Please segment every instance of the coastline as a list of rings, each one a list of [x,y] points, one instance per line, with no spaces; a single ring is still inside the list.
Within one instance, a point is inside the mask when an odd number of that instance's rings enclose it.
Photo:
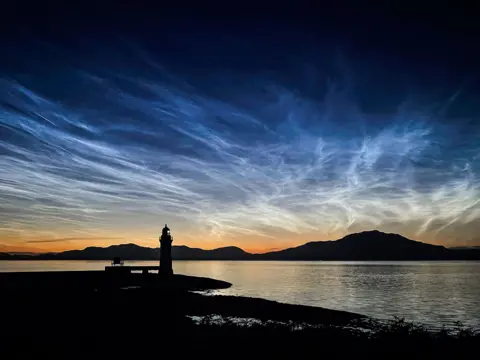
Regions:
[[[70,272],[18,273],[0,273],[1,309],[9,309],[2,315],[1,340],[8,346],[23,345],[20,349],[30,356],[38,350],[53,349],[84,346],[99,353],[109,353],[123,347],[134,348],[144,347],[148,354],[154,355],[156,346],[175,339],[185,341],[185,351],[202,348],[208,351],[224,349],[228,351],[235,348],[235,352],[248,353],[248,347],[237,348],[245,339],[262,351],[282,355],[284,351],[294,351],[296,347],[313,350],[320,346],[324,350],[342,352],[389,352],[393,350],[412,351],[418,347],[443,352],[449,349],[458,357],[458,350],[478,346],[480,333],[464,332],[461,339],[456,334],[435,332],[401,321],[383,324],[360,314],[309,306],[288,304],[257,298],[220,295],[208,295],[197,292],[227,287],[232,285],[219,280],[178,275],[161,280],[157,274],[124,276],[113,278],[101,271],[76,271]],[[245,320],[243,325],[236,323],[235,319]]]
[[[198,292],[225,289],[231,287],[230,283],[210,278],[181,275],[174,275],[171,279],[167,278],[163,279],[156,274],[145,275],[136,273],[127,275],[109,274],[104,271],[54,271],[50,272],[20,272],[0,273],[0,290],[13,296],[23,296],[27,298],[31,295],[37,296],[41,294],[47,298],[57,296],[66,296],[70,301],[77,302],[80,298],[98,294],[137,297],[139,302],[155,299],[159,302],[174,297],[176,301],[176,308],[186,315],[199,316],[214,314],[236,317],[255,318],[262,320],[293,321],[308,321],[319,324],[324,323],[340,323],[345,324],[352,320],[366,318],[366,316],[344,311],[327,309],[319,307],[283,303],[266,299],[237,296],[203,294]]]
[[[279,262],[254,265],[247,262],[223,262],[209,264],[204,262],[178,262],[174,267],[176,273],[222,279],[235,283],[232,289],[212,292],[216,294],[256,297],[287,303],[341,310],[357,313],[378,319],[387,320],[397,316],[435,328],[455,326],[458,321],[468,326],[478,326],[480,322],[474,300],[478,291],[474,274],[479,268],[480,263],[462,262],[451,263],[447,262],[432,262],[423,264],[409,263],[400,264],[387,262],[349,263],[340,262],[334,266],[329,263],[297,262],[291,264]],[[100,261],[60,261],[53,263],[44,261],[37,264],[30,262],[14,263],[0,263],[0,271],[13,272],[31,272],[56,270],[60,272],[74,270],[86,277],[93,270],[105,269],[106,262]],[[440,273],[456,276],[456,283],[449,283],[436,276]],[[422,276],[427,282],[422,288],[414,287],[415,276]],[[129,266],[156,266],[157,262],[131,262]],[[456,304],[450,303],[448,294],[454,292],[461,295]],[[92,277],[91,281],[97,282],[104,276],[103,271],[98,271],[99,276]],[[83,281],[77,279],[75,287],[80,287]],[[401,306],[405,302],[412,306]],[[305,287],[299,288],[300,283]],[[443,284],[445,290],[440,289]],[[351,293],[346,292],[348,288]]]

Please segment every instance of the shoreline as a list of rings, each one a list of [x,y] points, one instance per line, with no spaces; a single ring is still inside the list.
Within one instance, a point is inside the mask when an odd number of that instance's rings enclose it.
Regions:
[[[103,288],[108,289],[124,287],[139,287],[150,288],[154,285],[160,285],[158,274],[151,274],[145,275],[138,273],[134,273],[127,277],[122,276],[123,281],[119,282],[118,277],[113,278],[102,270],[89,270],[69,271],[59,270],[53,271],[22,271],[0,272],[0,292],[15,289],[22,291],[32,292],[51,291],[56,292],[59,285],[64,292],[80,292],[91,291],[95,288]],[[269,296],[263,293],[262,288],[252,292],[245,291],[227,290],[232,287],[232,283],[201,277],[182,275],[176,274],[175,278],[184,280],[177,283],[176,290],[186,290],[197,291],[208,297],[216,296],[235,297],[246,299],[252,296],[259,301],[263,300],[290,306],[308,307],[318,309],[349,313],[383,322],[391,321],[396,316],[402,317],[413,323],[419,324],[432,329],[438,329],[444,327],[453,328],[459,320],[465,326],[480,327],[477,317],[466,317],[445,321],[436,321],[434,317],[425,319],[417,316],[410,316],[409,310],[385,312],[381,313],[373,311],[362,311],[361,307],[354,305],[348,308],[337,303],[342,299],[334,300],[337,306],[329,307],[329,302],[299,301],[295,298],[280,296]],[[165,283],[163,287],[167,289],[173,287]]]
[[[252,317],[264,320],[287,320],[304,321],[308,319],[313,320],[318,323],[326,322],[341,323],[355,319],[366,318],[366,316],[345,311],[335,310],[312,306],[283,303],[267,299],[228,295],[205,294],[201,292],[220,290],[229,288],[233,285],[225,281],[208,278],[180,275],[174,275],[170,278],[163,278],[156,274],[110,274],[104,271],[53,271],[49,272],[20,272],[0,273],[0,290],[11,295],[18,295],[27,297],[31,294],[42,294],[48,297],[73,295],[83,297],[88,297],[93,294],[109,294],[114,293],[129,296],[137,296],[140,301],[147,301],[148,297],[159,300],[166,298],[175,297],[178,305],[186,315],[208,315],[214,313],[226,316],[245,317]],[[70,297],[70,301],[78,302],[75,297]]]
[[[60,271],[12,272],[0,272],[0,291],[6,294],[22,296],[33,296],[60,297],[74,295],[80,298],[94,294],[105,294],[115,292],[127,293],[139,297],[139,301],[143,301],[149,296],[157,299],[171,295],[179,299],[185,315],[194,316],[206,316],[214,314],[227,317],[248,318],[254,318],[263,321],[299,321],[308,322],[312,324],[343,323],[353,320],[367,320],[379,323],[388,323],[394,319],[376,318],[363,314],[342,310],[337,310],[316,306],[282,302],[258,297],[217,293],[222,290],[231,288],[232,284],[225,281],[208,278],[176,274],[172,277],[163,279],[156,273],[143,274],[139,273],[125,274],[110,273],[100,270],[66,271]],[[433,329],[441,327],[423,324],[421,325]],[[70,298],[70,301],[78,302],[76,298]]]
[[[435,331],[400,320],[384,323],[360,314],[303,305],[287,304],[260,298],[223,295],[207,295],[197,292],[229,287],[229,283],[213,279],[175,275],[169,279],[162,279],[156,274],[135,274],[113,278],[100,271],[79,271],[73,272],[15,273],[0,273],[1,304],[3,311],[0,343],[5,341],[5,347],[29,357],[33,354],[65,351],[69,355],[73,349],[80,348],[107,354],[119,349],[144,349],[149,356],[158,355],[158,345],[171,347],[180,338],[185,348],[179,352],[191,351],[196,355],[200,348],[208,352],[223,350],[230,352],[259,355],[258,351],[282,355],[288,352],[328,350],[343,354],[349,353],[402,352],[415,354],[420,350],[442,354],[449,351],[458,359],[464,350],[466,355],[480,343],[480,333],[467,329],[455,333],[447,331]]]

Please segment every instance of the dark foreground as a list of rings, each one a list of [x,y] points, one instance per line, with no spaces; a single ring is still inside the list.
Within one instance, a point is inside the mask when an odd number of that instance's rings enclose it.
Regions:
[[[10,358],[40,356],[47,358],[57,355],[64,357],[113,357],[119,354],[137,358],[150,357],[218,356],[227,357],[248,356],[253,357],[290,355],[296,357],[322,356],[331,353],[337,356],[356,356],[380,352],[429,357],[446,355],[456,358],[471,358],[480,344],[480,335],[467,330],[456,333],[445,331],[434,332],[400,321],[382,324],[357,314],[312,307],[283,304],[260,299],[226,296],[210,296],[186,291],[192,287],[196,290],[229,287],[228,283],[207,279],[177,276],[174,280],[162,281],[155,275],[145,277],[134,275],[128,278],[106,279],[99,274],[75,272],[52,275],[31,274],[24,275],[0,274],[1,309],[0,346],[2,358]],[[239,325],[231,318],[254,318],[262,321]],[[221,315],[222,322],[211,315]],[[130,288],[121,289],[125,284]]]

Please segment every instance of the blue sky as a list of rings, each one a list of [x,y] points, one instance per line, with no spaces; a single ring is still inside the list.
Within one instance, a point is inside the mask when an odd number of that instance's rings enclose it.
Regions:
[[[33,34],[7,39],[4,44],[10,56],[2,61],[0,76],[0,244],[6,249],[57,250],[129,242],[153,246],[164,222],[171,227],[177,243],[208,248],[233,245],[256,251],[299,244],[311,240],[335,239],[351,232],[374,229],[400,233],[415,239],[447,245],[479,244],[480,198],[480,137],[477,72],[468,58],[463,69],[448,55],[462,46],[457,42],[443,43],[432,34],[413,41],[415,34],[392,35],[391,43],[378,35],[367,40],[371,33],[365,30],[355,39],[356,28],[329,33],[288,25],[230,27],[176,22],[155,31],[132,33],[123,30],[95,34],[85,31],[63,38]]]

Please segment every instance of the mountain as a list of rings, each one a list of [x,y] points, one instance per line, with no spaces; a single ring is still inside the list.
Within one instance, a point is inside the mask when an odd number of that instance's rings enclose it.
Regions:
[[[305,260],[374,261],[383,260],[387,261],[408,260],[480,260],[480,249],[448,248],[442,246],[427,244],[409,239],[397,234],[391,234],[373,230],[348,235],[339,240],[310,242],[300,246],[261,254],[251,254],[237,247],[233,246],[207,250],[180,245],[172,247],[172,259],[177,260]],[[117,256],[125,260],[159,260],[159,248],[152,248],[144,247],[133,244],[123,244],[121,245],[113,245],[106,248],[96,247],[88,247],[82,250],[74,250],[57,253],[30,255],[23,254],[19,255],[0,253],[0,260],[110,260]]]
[[[448,249],[443,246],[427,244],[409,239],[397,234],[384,233],[377,230],[372,230],[348,235],[339,240],[333,241],[326,241],[310,242],[300,246],[279,251],[267,253],[262,255],[262,259],[269,260],[330,260],[353,261],[377,261],[381,260],[390,261],[429,260],[480,260],[480,248],[472,249]]]
[[[30,256],[24,255],[17,255],[6,253],[0,253],[0,260],[14,260],[18,259],[25,260],[111,260],[115,257],[119,257],[125,260],[159,260],[159,248],[149,248],[131,244],[113,245],[105,248],[99,247],[88,247],[82,250],[71,250],[58,253],[38,254]],[[205,250],[197,248],[192,248],[182,245],[180,246],[172,246],[172,258],[175,260],[235,260],[248,259],[252,255],[237,247],[224,247],[211,250]]]
[[[449,259],[451,251],[442,246],[432,245],[408,239],[400,235],[384,233],[376,230],[347,235],[340,240],[332,241],[326,241],[310,242],[300,246],[279,251],[262,254],[261,258],[267,260],[367,260],[432,260]]]
[[[106,248],[96,247],[88,247],[83,250],[77,250],[67,251],[56,254],[47,254],[43,256],[49,257],[59,260],[81,260],[85,259],[92,260],[110,260],[116,257],[120,257],[126,260],[150,260],[159,258],[158,251],[154,249],[140,246],[131,243],[129,244],[113,245]],[[42,257],[42,255],[38,256]]]

